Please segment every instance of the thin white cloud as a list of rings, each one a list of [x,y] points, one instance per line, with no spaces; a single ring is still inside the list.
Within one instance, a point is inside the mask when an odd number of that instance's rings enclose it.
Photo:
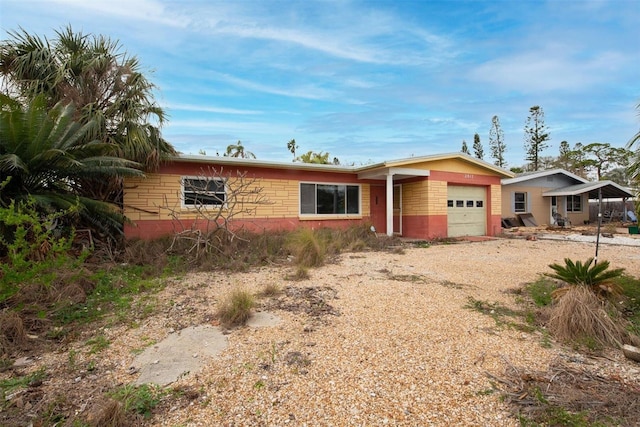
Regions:
[[[211,107],[203,105],[195,104],[167,103],[169,104],[162,105],[162,107],[167,109],[179,111],[201,112],[208,113],[218,113],[222,114],[243,115],[258,115],[264,113],[261,111],[255,110],[237,109],[221,107]]]
[[[288,97],[299,98],[314,100],[321,100],[334,99],[340,94],[335,91],[321,88],[315,85],[306,85],[293,88],[282,88],[271,85],[267,85],[253,81],[240,78],[226,74],[216,73],[212,73],[217,79],[233,85],[254,91]]]
[[[627,65],[625,55],[614,51],[604,52],[595,57],[583,58],[573,52],[571,48],[566,46],[555,46],[550,48],[493,59],[473,68],[470,72],[470,77],[477,81],[490,83],[505,90],[521,91],[525,93],[538,92],[549,92],[558,90],[571,91],[587,89],[604,82],[611,81],[613,74]]]
[[[253,133],[266,134],[274,134],[287,135],[291,133],[292,126],[288,124],[280,124],[276,122],[258,122],[236,121],[207,120],[197,119],[191,119],[185,120],[177,119],[170,121],[163,130],[163,133],[171,134],[190,133],[189,130],[196,134],[201,134],[205,132],[230,132],[242,134],[249,134]]]
[[[190,20],[184,17],[168,11],[163,2],[152,0],[120,0],[98,1],[74,0],[53,0],[52,2],[58,3],[64,6],[86,10],[98,15],[105,14],[122,19],[146,21],[174,27],[184,28],[189,25]]]

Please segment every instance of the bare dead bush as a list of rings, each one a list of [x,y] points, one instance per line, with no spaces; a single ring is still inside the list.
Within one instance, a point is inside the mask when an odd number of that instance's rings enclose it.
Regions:
[[[183,206],[170,206],[166,198],[164,204],[160,208],[168,211],[176,229],[170,251],[177,242],[188,245],[187,251],[196,259],[209,253],[222,250],[229,243],[241,238],[244,228],[238,220],[242,219],[242,223],[249,223],[260,205],[273,204],[266,196],[256,177],[249,177],[246,172],[238,171],[234,172],[209,167],[202,170],[197,178],[183,178],[181,183],[184,190],[176,199],[189,205],[190,215],[185,215]]]

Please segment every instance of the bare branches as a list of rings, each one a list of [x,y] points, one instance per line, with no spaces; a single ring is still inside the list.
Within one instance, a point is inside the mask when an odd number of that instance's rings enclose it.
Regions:
[[[202,170],[197,177],[181,178],[181,188],[178,192],[176,202],[172,208],[165,196],[165,205],[160,209],[167,209],[173,221],[175,232],[170,250],[174,249],[177,243],[187,243],[187,252],[194,254],[198,259],[201,255],[215,251],[221,252],[222,245],[237,238],[241,240],[240,234],[246,222],[250,222],[255,217],[258,206],[271,204],[257,178],[247,176],[247,172],[233,171],[227,172],[210,166]]]

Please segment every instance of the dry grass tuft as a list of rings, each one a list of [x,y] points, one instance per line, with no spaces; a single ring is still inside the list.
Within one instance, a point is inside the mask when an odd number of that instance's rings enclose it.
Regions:
[[[295,272],[295,273],[287,275],[285,278],[286,280],[295,281],[301,281],[306,280],[310,278],[310,275],[307,267],[299,266],[298,267]]]
[[[25,345],[27,341],[27,333],[23,321],[19,315],[12,311],[4,311],[0,313],[0,355],[9,353],[9,352]]]
[[[266,285],[265,286],[260,293],[260,296],[267,297],[271,297],[276,296],[282,293],[282,290],[280,286],[276,284],[272,283]]]
[[[622,319],[618,317],[612,317],[611,313],[615,313],[616,309],[585,286],[569,286],[562,296],[556,300],[552,306],[548,326],[549,331],[558,339],[565,342],[572,342],[576,343],[593,341],[602,346],[614,346],[619,347],[626,339],[627,333]]]
[[[87,420],[87,425],[94,427],[123,427],[129,425],[124,406],[119,402],[113,399],[108,399],[107,401],[93,408]]]
[[[326,253],[326,245],[321,236],[312,229],[304,228],[300,228],[289,236],[288,243],[288,247],[293,255],[295,256],[296,264],[307,268],[320,266],[324,264]]]
[[[239,289],[236,289],[226,296],[220,303],[216,315],[219,320],[221,325],[225,327],[232,327],[244,325],[251,315],[252,310],[255,305],[255,300],[253,295],[247,291]]]

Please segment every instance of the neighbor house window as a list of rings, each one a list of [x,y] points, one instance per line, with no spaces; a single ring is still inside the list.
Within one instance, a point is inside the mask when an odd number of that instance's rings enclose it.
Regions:
[[[342,215],[349,214],[360,214],[360,186],[356,185],[324,184],[306,183],[300,183],[300,214],[319,214],[319,215],[332,214]]]
[[[515,192],[514,195],[514,212],[518,213],[522,213],[527,211],[527,193],[523,192]]]
[[[567,196],[566,203],[568,213],[569,212],[581,212],[582,210],[582,197],[579,195],[575,195],[573,196]]]
[[[218,206],[223,205],[226,201],[225,183],[223,179],[209,178],[183,178],[182,181],[183,206],[200,206],[204,205],[211,206]]]

